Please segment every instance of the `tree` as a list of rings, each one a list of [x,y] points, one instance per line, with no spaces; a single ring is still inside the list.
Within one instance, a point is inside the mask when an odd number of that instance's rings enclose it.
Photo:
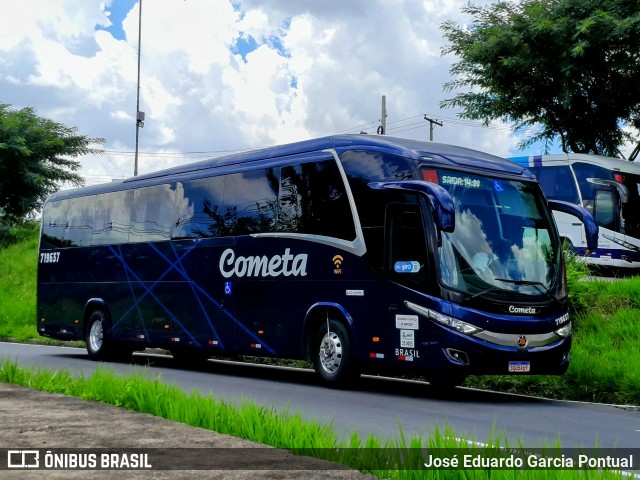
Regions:
[[[72,159],[81,155],[101,153],[101,150],[90,146],[105,143],[102,138],[90,138],[76,134],[77,129],[37,116],[34,108],[13,109],[8,104],[0,104],[0,221],[10,224],[24,219],[41,207],[48,196],[59,189],[64,182],[77,186],[84,185],[84,180],[76,172],[81,167],[80,162]]]
[[[616,156],[623,143],[634,139],[625,127],[640,128],[640,3],[632,0],[524,0],[520,2],[504,1],[480,7],[469,4],[463,11],[473,17],[473,25],[466,29],[449,21],[440,25],[448,43],[442,55],[452,53],[461,58],[449,71],[455,77],[444,85],[445,92],[467,87],[471,90],[441,102],[441,107],[457,107],[462,109],[461,117],[488,122],[498,119],[511,123],[518,129],[535,126],[540,128],[538,132],[521,143],[521,148],[543,140],[547,145],[559,139],[564,152],[589,153]]]

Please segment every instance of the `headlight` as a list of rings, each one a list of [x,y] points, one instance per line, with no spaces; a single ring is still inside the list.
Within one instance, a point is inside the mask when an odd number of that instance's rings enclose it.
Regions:
[[[405,305],[409,308],[440,324],[464,334],[472,335],[482,331],[482,329],[452,317],[440,313],[413,303],[405,301]]]
[[[572,323],[570,321],[566,323],[563,326],[554,332],[562,338],[568,338],[571,334],[572,327]]]
[[[461,333],[471,335],[476,333],[482,330],[472,325],[457,319],[432,311],[429,317],[438,323],[453,329]]]

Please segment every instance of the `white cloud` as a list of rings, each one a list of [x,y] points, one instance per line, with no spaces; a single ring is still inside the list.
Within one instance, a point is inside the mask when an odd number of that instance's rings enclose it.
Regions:
[[[428,123],[421,118],[427,112],[444,122],[434,132],[436,140],[509,155],[518,141],[508,130],[462,126],[446,120],[455,117],[455,111],[439,111],[439,102],[446,97],[442,90],[452,59],[439,56],[443,41],[439,25],[447,19],[464,20],[460,12],[467,0],[349,0],[329,0],[321,2],[237,0],[155,0],[143,3],[141,52],[140,109],[146,113],[145,126],[140,132],[140,173],[201,158],[200,154],[183,152],[209,152],[209,157],[232,150],[258,147],[344,132],[375,131],[379,121],[382,95],[387,95],[388,132],[415,138],[428,138]],[[0,101],[20,107],[33,106],[39,114],[78,128],[80,134],[105,138],[109,154],[83,160],[83,174],[93,178],[130,176],[133,171],[137,83],[138,9],[135,4],[123,20],[124,39],[115,39],[109,31],[95,29],[110,26],[109,10],[123,0],[27,0],[6,5],[0,18]]]
[[[188,71],[198,74],[205,74],[211,66],[228,62],[230,46],[235,43],[238,33],[236,27],[239,17],[230,1],[190,0],[155,0],[143,4],[142,27],[143,32],[141,44],[144,64],[152,68],[167,57],[176,54],[183,57]],[[127,37],[132,39],[132,43],[137,45],[139,18],[138,11],[135,7],[126,18],[124,26]]]
[[[3,13],[0,17],[0,45],[3,50],[13,47],[25,40],[32,39],[35,45],[45,40],[62,43],[66,48],[74,48],[82,38],[92,38],[96,25],[107,26],[111,23],[103,10],[103,2],[98,1],[58,0],[54,2],[47,0],[27,0],[19,2],[13,2],[9,5],[3,5]]]

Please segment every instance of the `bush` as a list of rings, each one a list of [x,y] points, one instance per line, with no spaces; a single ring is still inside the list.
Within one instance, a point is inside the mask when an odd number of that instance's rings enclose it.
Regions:
[[[39,229],[40,223],[35,221],[26,221],[17,225],[11,225],[0,223],[0,248],[5,248],[25,240],[33,235],[35,231]]]
[[[568,301],[570,310],[574,313],[578,313],[587,311],[593,298],[593,290],[591,282],[585,282],[585,279],[591,274],[588,265],[584,263],[583,259],[567,250],[565,250],[567,286],[568,292]]]

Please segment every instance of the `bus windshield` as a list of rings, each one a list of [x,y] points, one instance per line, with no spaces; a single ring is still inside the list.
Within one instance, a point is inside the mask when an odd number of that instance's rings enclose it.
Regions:
[[[440,264],[439,271],[441,282],[447,287],[472,295],[498,296],[504,293],[531,296],[547,295],[560,277],[561,271],[559,238],[555,235],[552,219],[541,191],[536,183],[495,178],[439,169],[424,171],[425,180],[436,181],[449,192],[453,199],[456,212],[455,230],[451,233],[443,232],[441,245],[439,249]]]

